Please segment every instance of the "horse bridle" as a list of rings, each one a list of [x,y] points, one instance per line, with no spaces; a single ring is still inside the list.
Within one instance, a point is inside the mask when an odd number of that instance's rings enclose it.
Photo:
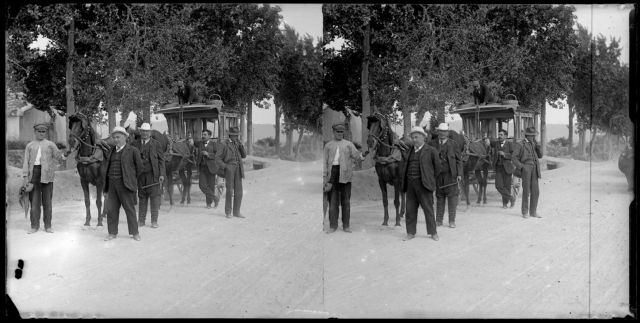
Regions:
[[[379,137],[369,132],[369,136],[374,138],[378,143],[388,148],[393,149],[393,145],[390,145],[385,142],[389,133],[388,120],[387,122],[386,117],[385,117],[379,113],[375,113],[371,116],[378,119],[382,130],[382,135]],[[384,124],[383,123],[383,119],[388,123]],[[375,147],[374,151],[377,151],[377,147]]]
[[[88,156],[82,156],[76,155],[76,157],[90,157],[94,155],[95,154],[95,150],[99,148],[98,146],[90,144],[86,141],[90,141],[90,130],[83,127],[82,130],[83,128],[81,135],[79,136],[71,132],[70,135],[80,142],[80,143],[92,148],[91,154]],[[76,145],[77,146],[73,149],[79,152],[80,146],[81,145]],[[88,118],[86,116],[80,113],[76,113],[79,115],[84,118]],[[78,121],[82,124],[82,119]],[[75,118],[80,119],[80,116]]]

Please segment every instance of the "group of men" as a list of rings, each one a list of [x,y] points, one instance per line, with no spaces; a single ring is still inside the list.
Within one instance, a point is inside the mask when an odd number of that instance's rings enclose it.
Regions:
[[[398,140],[395,146],[403,150],[401,165],[402,183],[401,190],[406,193],[406,236],[403,240],[415,239],[418,209],[422,207],[425,217],[428,237],[438,242],[437,228],[443,224],[445,205],[448,211],[448,226],[455,229],[456,209],[458,203],[459,187],[463,174],[463,163],[461,154],[453,139],[449,138],[449,124],[441,123],[437,128],[438,140],[432,140],[422,127],[413,127],[410,132],[410,141]],[[521,210],[523,218],[534,217],[541,217],[537,212],[537,205],[539,194],[538,179],[541,178],[539,160],[542,156],[540,146],[535,139],[537,133],[534,127],[528,127],[525,133],[525,139],[519,142],[507,141],[508,133],[505,129],[500,130],[498,140],[491,148],[491,162],[496,172],[495,185],[502,198],[502,208],[514,207],[515,197],[512,193],[512,174],[522,178],[522,201]],[[338,227],[338,206],[342,208],[342,223],[344,232],[353,232],[350,228],[350,208],[351,180],[353,176],[353,163],[358,160],[364,160],[364,155],[349,141],[342,138],[345,128],[344,123],[336,123],[333,127],[334,139],[326,144],[324,150],[324,189],[329,195],[329,233],[335,232]],[[436,196],[436,210],[434,214],[434,191]]]
[[[140,140],[128,142],[129,133],[122,127],[118,126],[113,129],[111,136],[115,144],[104,148],[104,159],[101,165],[101,172],[104,182],[104,191],[107,196],[106,203],[108,234],[105,241],[117,238],[120,208],[124,209],[127,218],[128,232],[136,241],[140,241],[139,227],[145,226],[147,210],[149,207],[151,218],[151,228],[158,228],[158,216],[163,183],[166,179],[165,154],[160,143],[151,137],[151,127],[147,122],[140,126]],[[196,151],[196,158],[199,169],[199,184],[206,197],[206,208],[210,208],[213,201],[217,207],[219,198],[215,193],[216,176],[224,176],[226,184],[225,214],[227,218],[237,217],[244,218],[240,211],[243,191],[242,184],[244,173],[242,160],[246,155],[243,145],[238,139],[240,131],[237,127],[230,127],[227,139],[217,143],[211,138],[211,130],[204,130]],[[43,123],[34,126],[35,139],[26,146],[23,165],[23,189],[28,192],[31,205],[31,230],[27,233],[36,233],[40,227],[40,216],[42,212],[46,232],[52,233],[52,204],[53,184],[57,158],[66,159],[68,153],[62,153],[52,141],[46,140],[49,124]],[[136,191],[138,199],[138,217],[136,217]]]

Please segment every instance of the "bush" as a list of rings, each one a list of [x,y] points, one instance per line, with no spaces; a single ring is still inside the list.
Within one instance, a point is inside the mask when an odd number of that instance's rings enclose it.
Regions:
[[[6,149],[9,150],[24,150],[29,141],[7,141],[6,144]]]
[[[268,138],[263,138],[255,142],[257,143],[254,144],[261,146],[271,147],[275,147],[275,139],[271,137],[266,137]]]

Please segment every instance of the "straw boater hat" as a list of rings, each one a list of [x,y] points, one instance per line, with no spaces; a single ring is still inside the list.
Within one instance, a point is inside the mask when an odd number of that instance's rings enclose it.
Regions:
[[[535,128],[536,127],[530,127],[526,128],[525,137],[526,135],[530,135],[534,136],[538,134],[538,133]]]
[[[423,135],[426,139],[428,136],[426,132],[425,132],[423,128],[418,126],[413,126],[410,132],[410,136],[411,135],[414,133],[419,133]]]
[[[229,130],[228,135],[239,135],[240,133],[239,128],[234,126],[230,127]]]
[[[143,123],[140,128],[140,130],[144,130],[149,131],[151,130],[151,127],[149,123]]]
[[[449,125],[446,123],[440,123],[438,127],[437,126],[436,130],[441,131],[449,131]]]
[[[116,126],[112,131],[112,135],[116,133],[120,133],[128,137],[129,134],[128,133],[125,128],[124,128],[120,126]]]

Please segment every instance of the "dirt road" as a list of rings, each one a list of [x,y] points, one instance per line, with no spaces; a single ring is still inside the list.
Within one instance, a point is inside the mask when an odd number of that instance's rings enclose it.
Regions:
[[[543,172],[538,212],[544,217],[523,219],[520,215],[520,200],[513,209],[502,210],[498,193],[491,184],[488,188],[488,205],[473,206],[466,211],[461,203],[456,221],[457,228],[438,227],[440,241],[427,239],[424,217],[420,211],[417,239],[403,241],[405,227],[382,227],[382,202],[369,200],[370,194],[360,194],[361,201],[352,201],[351,225],[353,233],[336,232],[325,236],[324,253],[325,310],[335,317],[518,318],[605,318],[628,315],[629,257],[629,221],[628,206],[632,198],[623,175],[617,168],[616,161],[591,164],[579,161],[554,159],[562,164],[560,168]],[[367,181],[361,175],[359,184],[354,183],[353,190],[369,191],[377,186],[374,178]]]
[[[205,210],[203,196],[196,184],[192,187],[192,204],[184,207],[176,205],[170,211],[166,201],[161,208],[158,230],[147,226],[140,229],[142,240],[138,243],[128,236],[125,216],[121,211],[118,239],[107,242],[102,239],[107,235],[106,228],[97,231],[95,216],[90,230],[84,228],[84,203],[72,200],[58,203],[54,208],[53,222],[55,233],[26,234],[29,225],[21,210],[13,208],[7,216],[7,291],[24,317],[316,317],[322,314],[322,233],[320,188],[321,184],[321,166],[320,162],[300,163],[265,159],[270,164],[265,169],[246,172],[242,212],[246,219],[224,217],[224,201],[217,209]],[[19,258],[25,261],[23,277],[19,280],[12,277]]]

